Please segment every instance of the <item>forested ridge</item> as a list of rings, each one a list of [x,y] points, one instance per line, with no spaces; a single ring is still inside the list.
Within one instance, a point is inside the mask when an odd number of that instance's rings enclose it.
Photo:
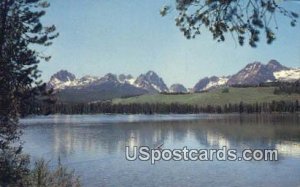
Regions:
[[[132,102],[115,102],[110,100],[88,103],[71,103],[55,102],[51,103],[47,102],[32,102],[33,103],[29,108],[28,105],[22,107],[22,114],[36,114],[40,115],[57,114],[96,114],[100,113],[125,114],[166,114],[173,113],[178,114],[211,113],[253,113],[276,112],[299,112],[300,108],[298,96],[300,87],[299,81],[291,83],[266,83],[254,86],[248,85],[236,85],[234,89],[244,89],[250,87],[252,87],[245,92],[251,92],[256,94],[257,90],[253,90],[253,87],[259,87],[263,88],[268,87],[272,87],[273,93],[270,93],[275,96],[280,95],[283,100],[267,100],[269,101],[258,100],[255,102],[249,102],[249,100],[242,100],[239,102],[234,102],[234,100],[229,100],[224,103],[220,103],[216,102],[207,104],[195,103],[184,103],[173,100],[169,103],[162,100],[157,100],[160,102],[155,102],[145,101],[141,102],[137,100],[132,100]],[[218,96],[230,98],[233,90],[229,88],[222,88]],[[175,97],[183,95],[187,98],[192,97],[185,93],[183,94],[179,93],[175,94],[161,93],[152,97],[169,96]],[[199,97],[203,97],[202,93],[197,93]],[[210,94],[212,93],[206,92],[203,94]],[[291,94],[295,97],[290,98]],[[269,88],[267,91],[270,92]]]

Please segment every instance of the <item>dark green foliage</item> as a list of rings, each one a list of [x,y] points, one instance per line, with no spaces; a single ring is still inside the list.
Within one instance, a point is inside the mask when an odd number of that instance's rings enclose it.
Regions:
[[[110,102],[102,102],[87,104],[82,103],[80,104],[70,104],[64,103],[52,105],[43,105],[35,106],[34,114],[41,114],[39,115],[48,114],[109,114],[113,113],[120,114],[182,114],[210,113],[251,113],[274,112],[291,112],[291,113],[300,111],[300,106],[298,100],[294,101],[273,101],[269,103],[266,102],[249,104],[241,102],[238,104],[233,104],[229,103],[224,105],[209,105],[203,106],[187,104],[171,103],[172,104],[158,103],[141,103],[119,104],[114,104]]]
[[[278,28],[275,16],[279,14],[288,17],[291,21],[291,26],[295,26],[298,15],[297,13],[286,10],[283,7],[279,6],[279,2],[275,0],[248,0],[244,1],[228,0],[176,0],[176,9],[178,13],[175,20],[176,24],[187,39],[195,38],[196,36],[201,34],[200,27],[204,27],[212,33],[214,39],[220,42],[225,41],[226,34],[230,32],[233,37],[238,39],[238,42],[242,47],[247,39],[248,43],[251,47],[256,47],[263,32],[265,35],[266,41],[269,45],[276,39],[274,31],[278,29]],[[161,15],[164,16],[171,10],[171,6],[164,6],[161,10]]]
[[[48,93],[44,91],[45,85],[42,85],[38,80],[40,76],[37,66],[40,61],[49,60],[50,56],[45,56],[36,50],[37,46],[44,47],[51,45],[51,40],[59,36],[55,31],[55,26],[45,26],[39,21],[45,14],[45,9],[50,5],[46,2],[41,0],[1,0],[0,3],[0,89],[0,177],[0,186],[25,186],[22,180],[28,173],[27,165],[29,160],[27,156],[23,155],[22,150],[22,143],[20,139],[21,132],[18,126],[18,120],[22,108],[26,108],[25,104],[30,105],[32,100],[38,95]]]
[[[197,113],[201,112],[216,113],[245,112],[250,113],[255,112],[259,113],[264,112],[294,112],[299,111],[299,106],[298,101],[300,95],[294,93],[290,95],[284,93],[281,95],[277,95],[272,92],[283,85],[297,85],[300,83],[271,82],[255,85],[235,85],[239,88],[232,88],[230,87],[212,91],[213,92],[193,93],[176,94],[170,93],[162,93],[154,95],[146,95],[122,99],[116,99],[112,101],[106,101],[90,103],[85,102],[79,103],[57,103],[54,105],[45,104],[41,103],[37,105],[32,105],[31,114],[85,114],[110,113],[133,114],[147,114],[162,113],[166,114],[173,113]]]
[[[74,171],[69,171],[68,168],[64,167],[59,160],[58,165],[55,169],[50,170],[49,163],[44,160],[39,160],[37,161],[36,161],[33,169],[30,174],[26,179],[26,182],[32,187],[81,187],[79,179],[75,174]]]
[[[79,103],[97,101],[110,100],[114,98],[123,98],[135,96],[142,95],[147,93],[147,91],[137,88],[134,87],[130,85],[115,85],[111,83],[106,83],[101,86],[90,89],[72,89],[74,88],[66,89],[62,90],[57,93],[57,97],[59,101],[72,103],[76,102]]]
[[[286,82],[280,83],[278,87],[274,90],[274,94],[289,94],[296,93],[300,94],[300,82],[298,79],[298,81],[290,83]]]
[[[223,90],[222,88],[222,93],[229,93],[229,88],[224,88]]]
[[[160,94],[165,95],[187,95],[191,93],[186,92],[160,92]]]

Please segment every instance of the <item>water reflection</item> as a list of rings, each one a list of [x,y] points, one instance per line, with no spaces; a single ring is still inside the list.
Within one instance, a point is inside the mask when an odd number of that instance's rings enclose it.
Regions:
[[[225,116],[221,119],[215,118],[207,118],[189,121],[137,122],[117,124],[87,124],[82,121],[82,123],[73,124],[74,120],[69,116],[65,116],[65,123],[34,125],[26,125],[26,132],[25,137],[30,137],[43,144],[51,145],[50,149],[54,156],[62,156],[66,157],[79,151],[87,153],[102,153],[109,154],[123,151],[125,146],[137,146],[146,145],[152,147],[158,142],[164,142],[164,146],[170,148],[179,148],[183,145],[199,148],[204,147],[221,147],[225,146],[235,148],[278,148],[280,151],[290,155],[299,155],[300,129],[299,122],[299,118],[294,116],[289,118],[282,116]],[[48,138],[42,138],[46,135],[42,132],[38,132],[41,128],[48,129],[47,134]],[[64,116],[59,117],[55,116],[54,121],[61,121]],[[129,116],[130,121],[136,121],[136,116]]]
[[[160,177],[170,177],[170,167],[177,180],[182,180],[185,185],[188,177],[195,176],[195,180],[190,180],[190,186],[197,186],[198,182],[197,176],[204,172],[215,172],[213,179],[223,171],[223,166],[228,170],[237,172],[239,168],[247,168],[255,174],[255,168],[259,168],[263,172],[272,172],[275,166],[282,172],[276,175],[285,174],[285,168],[294,167],[294,171],[300,171],[300,155],[300,121],[297,115],[224,115],[192,115],[189,121],[187,116],[163,116],[161,122],[157,116],[106,116],[97,116],[52,116],[40,119],[41,123],[35,118],[25,121],[25,133],[23,138],[26,142],[25,151],[33,155],[33,159],[41,157],[54,160],[60,157],[64,162],[68,163],[82,174],[86,185],[91,186],[99,183],[91,183],[89,179],[94,176],[93,181],[98,176],[94,173],[86,173],[87,166],[91,171],[95,170],[106,173],[104,177],[100,177],[98,182],[102,183],[105,177],[108,186],[118,186],[118,183],[113,182],[113,178],[118,176],[121,181],[132,180],[132,175],[140,177],[139,184],[143,184],[155,175],[162,181],[168,180]],[[245,148],[258,149],[278,149],[281,159],[285,161],[287,165],[281,166],[282,162],[277,163],[274,167],[272,163],[264,163],[254,166],[247,163],[238,163],[231,165],[222,166],[218,163],[209,164],[184,162],[168,163],[153,167],[145,163],[135,163],[127,162],[124,157],[125,146],[148,146],[153,147],[159,142],[164,143],[163,147],[172,149],[185,147],[201,149],[206,148],[221,148],[225,146],[236,149],[240,151]],[[297,164],[290,165],[290,159],[297,159]],[[172,186],[171,183],[158,183],[163,186]],[[183,170],[192,170],[183,174],[178,174]],[[248,184],[247,177],[240,180]],[[297,181],[296,173],[292,181]],[[145,171],[150,173],[145,178]],[[234,179],[235,175],[227,177]],[[248,172],[247,169],[241,172]],[[121,172],[122,176],[116,173]],[[140,176],[141,171],[144,175]]]
[[[275,145],[275,147],[281,154],[295,156],[300,156],[300,144],[299,142],[287,141],[283,141]]]

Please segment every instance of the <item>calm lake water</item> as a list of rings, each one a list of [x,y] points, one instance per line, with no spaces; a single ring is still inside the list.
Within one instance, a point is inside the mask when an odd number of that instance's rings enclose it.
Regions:
[[[23,139],[26,143],[23,151],[30,153],[32,160],[43,158],[50,160],[52,165],[56,165],[59,156],[65,165],[76,170],[76,173],[80,175],[84,186],[152,186],[166,186],[170,187],[191,186],[269,186],[300,187],[300,114],[291,115],[287,114],[281,115],[215,115],[201,114],[199,115],[70,115],[41,116],[28,118],[22,120],[24,131]],[[277,149],[279,153],[279,161],[273,161],[160,161],[153,165],[148,161],[126,161],[125,156],[125,146],[141,146],[146,145],[152,147],[158,143],[163,143],[163,148],[178,149],[185,147],[201,149],[220,148],[224,146],[241,151],[245,149]]]

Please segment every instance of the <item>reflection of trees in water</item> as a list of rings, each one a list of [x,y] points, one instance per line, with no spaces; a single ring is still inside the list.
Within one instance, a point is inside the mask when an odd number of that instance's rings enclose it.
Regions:
[[[174,139],[174,141],[179,141],[177,142],[184,141],[187,136],[189,131],[189,127],[188,125],[180,124],[180,122],[178,124],[173,124],[175,125],[170,124],[170,133]],[[182,123],[187,123],[185,122],[181,122]]]
[[[300,141],[300,133],[299,118],[295,115],[291,116],[287,115],[245,115],[243,116],[231,117],[229,116],[222,119],[218,119],[202,120],[192,125],[192,130],[195,134],[195,138],[202,144],[209,146],[221,146],[230,144],[232,147],[253,148],[269,148],[275,148],[279,141],[286,140],[293,140]]]
[[[300,144],[299,142],[289,141],[283,141],[275,145],[275,150],[276,148],[279,152],[280,153],[284,155],[289,155],[293,156],[294,155],[299,157],[300,155]]]
[[[74,152],[75,143],[75,139],[72,132],[73,130],[70,128],[59,127],[56,125],[55,124],[53,131],[53,149],[54,153],[61,157],[65,157],[68,155],[72,154],[72,152]]]
[[[227,146],[233,148],[268,148],[275,148],[280,141],[287,140],[300,141],[300,133],[299,118],[289,118],[289,121],[284,117],[278,116],[272,117],[268,116],[264,117],[262,116],[249,115],[245,116],[226,116],[220,119],[207,119],[191,121],[171,122],[155,122],[122,124],[90,125],[74,125],[54,126],[54,143],[53,148],[56,154],[62,156],[71,154],[77,150],[92,153],[102,153],[109,154],[117,152],[124,152],[125,146],[147,146],[152,147],[159,142],[163,143],[168,141],[176,147],[176,143],[181,142],[185,142],[187,138],[195,138],[199,144],[209,147],[218,147]]]
[[[61,156],[72,154],[77,148],[85,152],[96,152],[100,151],[109,154],[118,151],[123,151],[126,146],[138,146],[145,145],[151,147],[158,143],[163,142],[170,137],[173,137],[175,141],[184,141],[188,128],[183,125],[175,125],[171,122],[151,122],[147,123],[116,124],[98,125],[82,125],[78,126],[74,125],[54,126],[53,137],[54,135],[53,149],[55,153]]]

